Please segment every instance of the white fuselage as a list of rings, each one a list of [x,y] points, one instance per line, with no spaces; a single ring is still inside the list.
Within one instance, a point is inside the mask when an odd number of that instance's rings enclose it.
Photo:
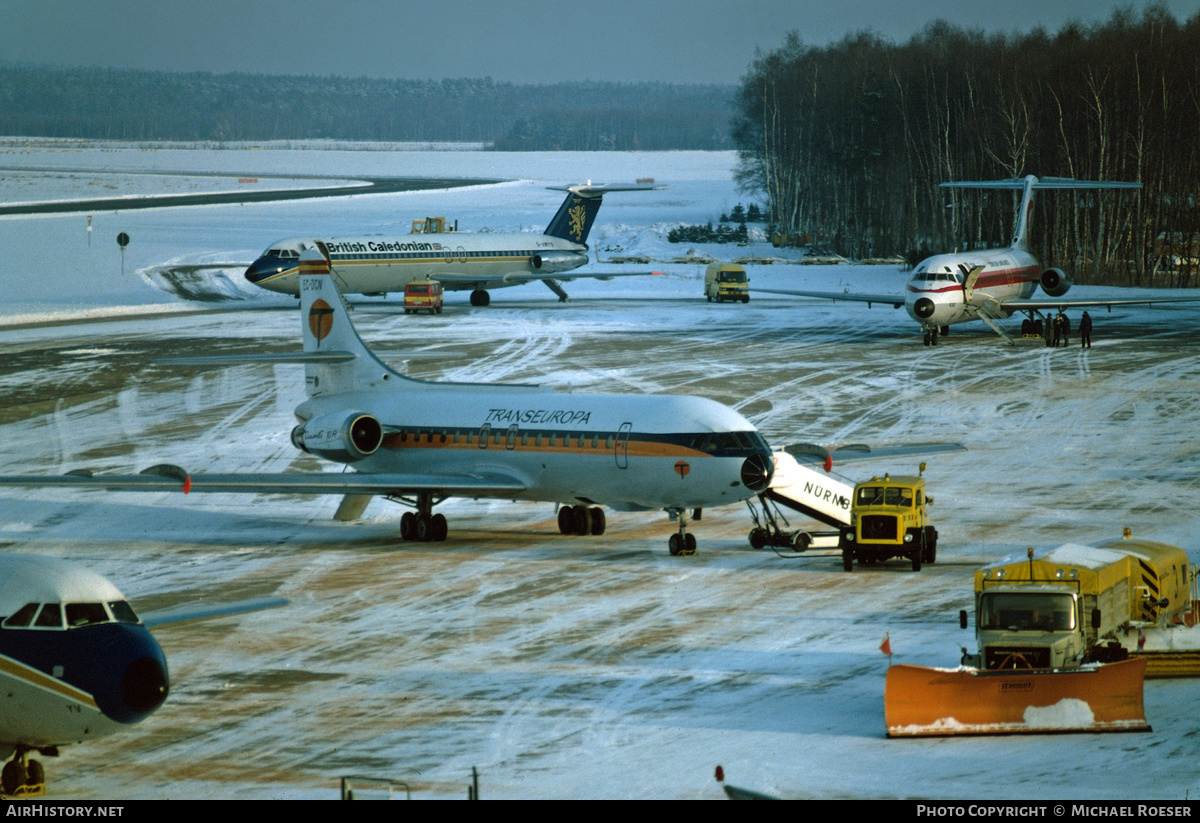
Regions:
[[[1037,287],[1041,271],[1037,259],[1029,252],[1014,248],[1007,248],[961,254],[942,254],[927,258],[916,267],[906,287],[905,308],[911,318],[926,327],[937,327],[977,319],[982,311],[992,310],[993,316],[1008,316],[1011,312],[1002,309],[1004,301],[1029,298]],[[982,265],[974,284],[967,285],[966,280],[969,271]]]
[[[303,421],[352,410],[372,415],[383,424],[385,434],[379,450],[353,463],[355,470],[371,473],[421,473],[436,465],[438,472],[468,476],[499,474],[519,480],[525,488],[508,496],[514,499],[607,505],[615,510],[686,509],[723,505],[744,500],[766,487],[772,466],[769,447],[748,420],[727,407],[704,398],[665,396],[578,395],[537,388],[424,383],[401,379],[392,393],[373,390],[318,396],[299,406],[296,416]]]
[[[568,272],[587,263],[587,246],[549,235],[536,233],[493,234],[449,232],[392,236],[380,235],[326,239],[296,238],[274,242],[247,270],[246,279],[262,288],[283,293],[298,294],[299,258],[303,250],[317,248],[328,258],[331,272],[343,293],[380,294],[403,291],[407,283],[430,279],[439,281],[445,290],[483,290],[519,285],[549,274]]]

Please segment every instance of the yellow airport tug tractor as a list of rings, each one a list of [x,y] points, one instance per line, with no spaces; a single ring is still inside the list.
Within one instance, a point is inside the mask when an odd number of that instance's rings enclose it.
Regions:
[[[861,565],[871,565],[898,557],[909,559],[913,571],[919,571],[924,563],[935,563],[938,532],[928,521],[927,508],[933,501],[926,496],[924,476],[893,476],[886,475],[856,484],[852,498],[849,523],[841,529],[839,539],[844,571],[853,571],[855,560]],[[920,468],[922,474],[925,467],[923,462]]]
[[[885,714],[888,737],[1067,732],[1150,731],[1143,709],[1143,681],[1146,676],[1172,677],[1200,675],[1200,630],[1195,629],[1198,607],[1195,570],[1182,549],[1162,543],[1133,539],[1127,528],[1124,537],[1091,545],[1069,544],[1001,559],[975,572],[976,654],[964,653],[959,669],[938,669],[904,665],[889,666],[885,691]],[[959,623],[966,629],[967,613],[962,611]]]

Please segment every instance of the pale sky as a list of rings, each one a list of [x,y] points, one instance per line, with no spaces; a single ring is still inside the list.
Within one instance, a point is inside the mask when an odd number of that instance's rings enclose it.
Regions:
[[[545,83],[572,80],[737,84],[759,50],[770,52],[781,45],[787,32],[796,30],[806,44],[823,45],[865,28],[900,43],[938,17],[960,26],[1003,32],[1026,31],[1040,24],[1052,32],[1070,20],[1088,25],[1106,20],[1115,8],[1130,7],[1139,16],[1146,3],[1111,0],[743,0],[600,0],[590,3],[567,0],[434,0],[420,3],[377,0],[43,0],[0,0],[0,60],[67,66],[101,66],[163,70],[359,76],[414,79],[480,77],[523,83]],[[1200,0],[1164,0],[1163,5],[1181,22],[1200,12]]]

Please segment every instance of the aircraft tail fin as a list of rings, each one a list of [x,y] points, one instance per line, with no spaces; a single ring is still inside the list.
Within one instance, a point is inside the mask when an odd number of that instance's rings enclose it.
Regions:
[[[962,181],[941,183],[942,188],[1000,189],[1021,190],[1023,194],[1016,218],[1011,247],[1025,251],[1029,250],[1029,232],[1032,216],[1035,190],[1054,189],[1135,189],[1143,187],[1141,183],[1100,181],[1086,181],[1073,179],[1052,177],[1041,178],[1031,175],[1025,177],[1005,180],[968,182]]]
[[[544,232],[544,234],[584,245],[605,193],[613,191],[646,191],[664,188],[650,183],[611,185],[593,185],[589,183],[564,188],[551,186],[551,190],[566,191],[568,195]]]
[[[348,308],[329,271],[329,261],[314,249],[302,253],[299,265],[300,308],[303,351],[301,357],[306,366],[306,388],[309,396],[370,388],[393,379],[407,379],[381,362],[360,338],[350,318]]]

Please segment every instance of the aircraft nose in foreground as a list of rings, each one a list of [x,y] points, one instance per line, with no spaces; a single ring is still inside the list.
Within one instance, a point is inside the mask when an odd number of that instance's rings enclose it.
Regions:
[[[746,458],[743,463],[740,472],[742,481],[745,487],[756,493],[763,491],[769,487],[774,473],[773,456],[768,452],[757,452]]]
[[[107,624],[95,628],[108,634],[98,646],[104,650],[105,664],[101,678],[94,686],[93,692],[98,708],[109,718],[117,722],[128,724],[138,723],[154,712],[166,699],[169,689],[169,679],[165,657],[160,647],[148,629],[141,625]]]

